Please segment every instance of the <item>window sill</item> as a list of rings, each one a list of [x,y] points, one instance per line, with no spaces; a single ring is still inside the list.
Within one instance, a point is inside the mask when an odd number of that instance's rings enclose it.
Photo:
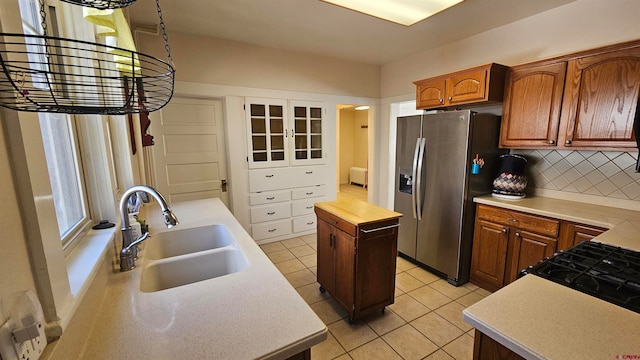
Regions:
[[[112,228],[101,230],[90,230],[83,241],[66,259],[67,274],[71,293],[71,298],[64,308],[64,314],[60,314],[60,321],[59,325],[64,329],[66,328],[92,283],[98,272],[102,263],[107,255],[116,235],[118,226]]]

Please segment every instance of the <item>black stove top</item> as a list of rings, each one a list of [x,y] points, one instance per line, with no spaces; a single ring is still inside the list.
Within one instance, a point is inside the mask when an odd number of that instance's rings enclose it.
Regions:
[[[522,271],[521,276],[530,273],[623,307],[640,314],[640,252],[633,251],[601,243],[590,241],[585,241],[573,247]]]

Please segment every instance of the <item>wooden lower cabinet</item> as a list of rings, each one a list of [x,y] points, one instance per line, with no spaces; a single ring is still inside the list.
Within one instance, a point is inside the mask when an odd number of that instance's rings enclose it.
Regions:
[[[322,292],[326,291],[333,296],[336,301],[348,311],[350,323],[362,316],[372,312],[382,310],[394,302],[397,247],[398,219],[401,214],[387,210],[379,214],[388,214],[369,218],[365,216],[367,206],[383,209],[366,203],[360,207],[355,209],[338,201],[315,204],[315,210],[317,217],[317,278]],[[356,212],[365,211],[362,217],[354,217],[352,213],[341,213],[341,205],[345,205],[344,211]]]
[[[505,277],[507,260],[507,250],[509,238],[507,229],[502,225],[483,220],[477,218],[475,224],[471,268],[471,280],[474,284],[479,285],[490,291],[494,291],[503,286]]]
[[[476,329],[474,337],[474,349],[473,360],[523,360],[525,359]]]
[[[493,292],[516,280],[521,270],[534,265],[546,258],[553,256],[555,252],[567,249],[583,241],[591,240],[608,229],[571,222],[483,204],[477,204],[472,253],[470,281],[475,284]]]
[[[561,230],[561,236],[558,243],[558,251],[567,249],[584,241],[588,241],[608,230],[605,228],[597,227],[593,226],[564,221]]]

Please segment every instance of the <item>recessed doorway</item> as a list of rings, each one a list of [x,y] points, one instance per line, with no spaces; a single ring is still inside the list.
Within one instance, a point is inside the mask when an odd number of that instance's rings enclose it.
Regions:
[[[357,109],[358,105],[337,105],[337,137],[336,141],[337,147],[337,172],[337,198],[347,200],[359,199],[357,200],[367,201],[368,197],[369,169],[369,121],[370,109]]]

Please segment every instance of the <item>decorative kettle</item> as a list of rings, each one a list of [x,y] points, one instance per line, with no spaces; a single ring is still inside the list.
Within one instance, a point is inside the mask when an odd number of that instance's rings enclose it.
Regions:
[[[515,154],[506,154],[500,156],[501,164],[498,177],[493,182],[493,193],[495,197],[514,198],[525,198],[525,193],[524,191],[527,185],[527,179],[524,174],[524,170],[527,160],[524,156]]]

